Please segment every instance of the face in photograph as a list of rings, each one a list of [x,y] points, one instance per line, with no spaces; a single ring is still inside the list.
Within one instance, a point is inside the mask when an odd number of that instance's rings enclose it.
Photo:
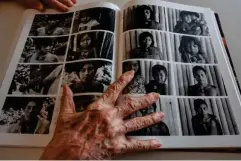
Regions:
[[[105,63],[101,64],[101,65],[94,62],[89,62],[87,63],[80,63],[68,64],[66,67],[66,80],[70,87],[74,93],[91,92],[103,92],[107,87],[110,84],[112,77],[111,78],[112,68],[111,63]]]
[[[181,54],[182,61],[186,63],[209,63],[209,61],[205,54],[201,51],[201,42],[196,37],[182,36],[181,41],[179,48],[179,51]]]
[[[130,54],[131,58],[140,58],[157,59],[163,59],[163,58],[162,54],[159,48],[154,46],[154,40],[153,35],[149,32],[144,32],[139,35],[139,42],[140,46],[132,50]]]
[[[178,20],[174,28],[174,32],[185,34],[196,35],[208,36],[209,34],[209,32],[207,24],[202,15],[203,14],[195,13],[197,12],[184,11],[180,11],[179,15],[180,19]],[[174,10],[177,12],[180,10]],[[175,21],[173,18],[172,21]]]
[[[28,38],[26,42],[25,47],[21,56],[20,62],[23,63],[52,63],[61,62],[63,61],[66,50],[67,45],[68,37],[62,37],[60,38]]]
[[[123,72],[128,72],[126,71],[134,70],[135,74],[133,79],[132,80],[124,90],[123,93],[128,94],[145,94],[146,92],[145,85],[145,81],[143,75],[141,74],[141,70],[140,61],[127,61],[129,62],[124,62],[123,65]]]
[[[155,20],[155,16],[153,11],[151,7],[146,5],[140,5],[142,6],[138,6],[135,10],[135,19],[134,28],[143,28],[152,29],[161,30],[161,26],[160,23],[159,23]]]
[[[206,70],[203,67],[199,66],[194,66],[193,69],[193,75],[197,83],[198,84],[193,85],[188,87],[188,95],[191,96],[216,96],[217,94],[217,87],[208,83],[207,74]]]
[[[192,122],[193,128],[195,135],[223,135],[223,133],[220,122],[217,117],[217,116],[214,115],[209,113],[207,104],[204,100],[200,99],[196,99],[195,101],[194,99],[194,106],[196,113],[196,115],[192,117]]]
[[[154,92],[158,93],[162,95],[166,95],[167,94],[166,89],[166,85],[165,83],[167,79],[167,70],[165,66],[157,64],[152,67],[152,74],[153,80],[149,80],[151,81],[146,85],[146,89],[148,93],[153,92]]]

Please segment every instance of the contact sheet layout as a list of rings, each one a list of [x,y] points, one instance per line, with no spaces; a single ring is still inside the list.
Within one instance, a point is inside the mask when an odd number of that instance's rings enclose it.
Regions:
[[[135,73],[134,79],[123,89],[123,94],[139,96],[155,91],[161,95],[160,99],[150,107],[139,111],[131,115],[129,119],[136,117],[145,116],[155,112],[161,111],[165,113],[164,120],[153,126],[129,133],[127,135],[143,138],[156,138],[163,142],[165,147],[169,148],[216,147],[241,147],[241,142],[236,141],[239,136],[240,140],[241,116],[240,96],[236,90],[236,86],[233,82],[232,74],[225,58],[225,54],[216,32],[218,32],[213,21],[210,10],[197,7],[193,7],[154,0],[147,1],[143,0],[131,1],[120,9],[109,3],[100,3],[66,13],[33,14],[24,30],[27,34],[19,42],[7,74],[1,88],[0,137],[0,144],[7,145],[16,145],[43,146],[47,144],[53,134],[59,109],[63,85],[68,84],[74,95],[74,101],[77,112],[84,111],[89,104],[97,99],[120,74],[133,69]],[[41,138],[36,141],[38,137],[46,137],[44,143],[40,143]],[[199,139],[204,140],[201,144],[197,143]],[[8,136],[13,139],[8,144]]]
[[[226,89],[219,67],[210,33],[209,25],[204,14],[204,13],[155,5],[151,5],[145,1],[138,1],[141,3],[128,5],[123,9],[121,14],[123,29],[120,35],[123,46],[122,55],[123,53],[122,61],[123,73],[130,70],[134,70],[135,74],[134,78],[129,85],[125,88],[124,93],[134,95],[145,94],[151,92],[158,92],[162,98],[147,109],[140,110],[130,117],[144,116],[159,111],[163,111],[166,117],[159,124],[137,131],[130,133],[130,135],[139,136],[189,136],[240,135],[236,120],[235,120]]]
[[[68,84],[74,94],[74,99],[76,106],[76,111],[83,111],[88,105],[92,101],[102,94],[108,86],[114,80],[112,70],[114,57],[115,23],[116,10],[106,7],[95,7],[74,12],[59,14],[36,14],[33,19],[30,29],[8,91],[6,94],[6,99],[4,103],[0,117],[0,133],[30,134],[49,134],[52,132],[50,128],[53,116],[56,111],[54,108],[59,108],[54,104],[58,101],[61,94],[61,89],[64,84]]]

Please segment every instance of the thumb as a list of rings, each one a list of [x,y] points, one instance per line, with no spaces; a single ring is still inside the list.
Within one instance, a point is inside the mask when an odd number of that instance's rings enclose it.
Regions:
[[[75,105],[73,99],[73,94],[71,90],[68,85],[64,85],[63,89],[63,93],[61,106],[60,109],[60,114],[69,114],[77,112],[75,110]]]
[[[36,9],[42,12],[44,9],[43,3],[41,2],[39,1],[41,0],[26,0],[24,1],[27,6],[32,8],[35,9]]]

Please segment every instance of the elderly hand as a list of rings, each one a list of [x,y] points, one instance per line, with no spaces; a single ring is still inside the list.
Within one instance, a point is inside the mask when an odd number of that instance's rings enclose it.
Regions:
[[[163,119],[164,115],[162,112],[154,113],[143,117],[139,117],[128,120],[122,119],[137,111],[153,104],[159,98],[159,94],[152,93],[139,97],[125,97],[125,101],[116,102],[123,88],[132,80],[134,74],[133,70],[122,75],[115,83],[111,84],[103,95],[97,100],[88,106],[86,110],[80,113],[76,113],[71,90],[65,85],[58,119],[54,135],[52,139],[45,149],[41,159],[74,159],[78,160],[95,159],[111,159],[116,156],[126,153],[147,150],[152,150],[159,149],[162,145],[156,140],[138,140],[126,137],[125,133],[137,130],[158,123]]]
[[[42,11],[44,10],[44,4],[46,4],[55,9],[61,11],[65,12],[69,10],[69,7],[75,6],[73,5],[76,4],[76,0],[23,0],[23,1],[27,6],[37,10]]]

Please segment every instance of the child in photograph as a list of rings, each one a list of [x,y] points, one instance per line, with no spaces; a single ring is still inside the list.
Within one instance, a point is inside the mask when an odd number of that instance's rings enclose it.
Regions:
[[[168,94],[166,92],[166,87],[167,85],[165,83],[167,79],[167,75],[168,75],[166,67],[162,65],[154,65],[152,68],[152,76],[154,79],[155,80],[150,80],[150,82],[146,85],[146,89],[147,93],[154,92],[159,93],[160,95],[164,95]]]
[[[162,54],[159,48],[154,46],[154,39],[152,34],[148,32],[144,32],[139,35],[139,44],[140,46],[134,49],[130,52],[130,57],[133,58],[140,58],[155,59],[159,59],[157,60],[163,59],[163,52]]]
[[[140,61],[129,61],[131,62],[127,62],[123,63],[123,69],[124,67],[123,71],[125,71],[123,72],[133,70],[135,71],[135,75],[131,82],[128,85],[123,91],[123,93],[128,94],[144,94],[146,93],[145,86],[145,81],[143,75],[141,73]]]
[[[148,29],[152,29],[161,30],[161,24],[159,23],[155,20],[155,16],[152,9],[150,9],[152,8],[146,5],[140,5],[142,6],[138,6],[135,11],[135,19],[136,21],[134,23],[134,28],[140,29],[141,28]]]
[[[93,11],[91,12],[90,12],[91,10],[83,10],[85,11],[80,11],[79,13],[79,17],[78,21],[79,19],[78,31],[91,30],[98,27],[100,24],[97,19],[95,19],[93,15],[96,13],[92,10]]]
[[[73,51],[69,53],[68,58],[68,60],[76,60],[92,58],[97,58],[96,45],[95,36],[94,38],[94,33],[85,33],[78,36],[77,37],[77,48],[73,48]]]
[[[100,69],[99,69],[95,63],[86,63],[80,65],[76,64],[72,65],[72,64],[66,66],[66,75],[67,83],[70,87],[72,89],[73,93],[90,92],[104,92],[105,88],[110,84],[111,80],[111,68],[110,68],[106,66]]]
[[[217,96],[217,87],[213,85],[210,85],[208,82],[206,74],[207,74],[205,69],[203,67],[199,66],[194,66],[192,72],[193,70],[193,75],[195,79],[197,82],[197,84],[189,86],[188,89],[188,95],[191,96]]]
[[[186,36],[182,36],[181,41],[179,48],[179,52],[181,53],[182,62],[189,63],[209,63],[209,62],[205,55],[201,50],[201,43],[197,38],[193,37]]]
[[[174,28],[174,32],[185,34],[198,35],[206,36],[210,33],[208,33],[208,28],[205,21],[200,19],[200,15],[199,14],[195,12],[185,11],[181,11],[180,14],[180,20],[179,20]]]
[[[192,124],[195,136],[196,135],[223,135],[223,133],[220,122],[216,116],[212,114],[208,113],[208,108],[207,104],[204,100],[200,99],[196,99],[195,101],[194,99],[194,106],[196,113],[196,115],[192,117]]]

